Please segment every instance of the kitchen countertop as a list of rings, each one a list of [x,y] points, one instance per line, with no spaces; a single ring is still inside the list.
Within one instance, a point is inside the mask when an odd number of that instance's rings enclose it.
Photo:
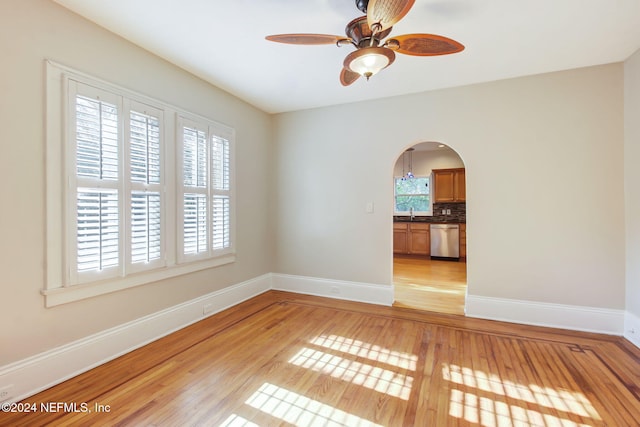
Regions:
[[[408,217],[394,217],[393,220],[394,223],[418,223],[441,224],[448,224],[446,223],[455,224],[464,224],[467,222],[454,219],[444,219],[438,216],[425,217],[421,216],[422,217],[416,217],[412,220]]]

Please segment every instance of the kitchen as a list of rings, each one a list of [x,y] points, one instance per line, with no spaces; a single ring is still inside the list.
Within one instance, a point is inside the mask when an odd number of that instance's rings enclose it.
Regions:
[[[409,148],[398,158],[394,170],[394,207],[393,230],[394,306],[452,314],[464,314],[466,287],[466,192],[464,163],[455,151],[442,143],[434,142],[424,142]]]

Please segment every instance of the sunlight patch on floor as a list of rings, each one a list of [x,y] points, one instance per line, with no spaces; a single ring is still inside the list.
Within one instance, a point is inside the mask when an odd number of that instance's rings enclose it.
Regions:
[[[579,424],[569,419],[554,415],[560,413],[598,420],[602,419],[584,394],[564,389],[554,389],[533,384],[529,386],[502,379],[496,375],[451,364],[444,364],[442,371],[443,378],[464,387],[465,391],[455,389],[451,391],[449,413],[452,417],[458,418],[487,427],[496,427],[504,425],[543,426],[587,426],[590,424]],[[518,405],[504,403],[504,398],[513,399],[523,403]],[[546,413],[545,410],[553,410],[554,414]],[[487,394],[496,398],[487,397]]]
[[[382,427],[382,426],[318,401],[269,383],[264,383],[245,403],[250,406],[281,420],[296,426],[324,426],[347,427],[357,426],[368,427]]]
[[[309,343],[325,348],[346,353],[352,355],[366,358],[375,361],[381,362],[401,368],[416,371],[417,356],[412,354],[388,349],[375,344],[368,343],[350,338],[334,335],[321,335],[311,340]]]
[[[259,425],[252,422],[236,414],[233,414],[227,418],[219,427],[260,427]]]
[[[358,362],[320,351],[308,348],[303,348],[288,362],[300,367],[322,373],[341,380],[405,400],[409,400],[413,378],[402,373]]]

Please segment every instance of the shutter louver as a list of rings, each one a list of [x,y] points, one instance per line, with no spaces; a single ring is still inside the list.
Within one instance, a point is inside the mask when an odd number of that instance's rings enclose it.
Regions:
[[[117,106],[79,95],[76,98],[76,158],[77,176],[109,180],[118,180],[118,121]]]
[[[161,258],[161,215],[160,194],[148,192],[133,192],[131,196],[131,263],[149,262]]]
[[[213,188],[216,190],[224,190],[226,191],[230,189],[230,169],[229,165],[230,161],[229,146],[229,141],[225,139],[217,137],[213,137],[212,142],[212,158],[213,180]]]
[[[106,268],[119,266],[119,220],[118,195],[116,190],[100,190],[79,188],[77,195],[77,268],[78,272],[93,270],[100,271]]]
[[[198,254],[203,252],[207,252],[207,223],[208,219],[207,212],[207,195],[188,193],[184,195],[184,234],[183,238],[184,244],[184,254]]]
[[[227,248],[231,246],[230,237],[230,226],[229,222],[230,216],[230,202],[228,197],[224,196],[214,196],[213,201],[213,219],[212,248],[215,250],[219,250]]]
[[[131,181],[152,184],[160,184],[160,131],[159,122],[157,118],[147,115],[131,111],[130,124],[130,135],[131,177]]]
[[[183,130],[184,137],[183,181],[185,186],[206,188],[207,184],[207,147],[206,134],[199,130],[186,127]]]

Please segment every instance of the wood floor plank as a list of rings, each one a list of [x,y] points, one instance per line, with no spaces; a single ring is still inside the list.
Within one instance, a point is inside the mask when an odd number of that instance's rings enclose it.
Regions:
[[[272,291],[204,320],[30,398],[24,403],[63,402],[86,403],[92,412],[0,413],[0,426],[64,425],[227,426],[311,426],[316,425],[359,426],[634,426],[640,418],[640,403],[637,380],[640,376],[640,351],[619,337],[510,324],[364,304]],[[98,404],[110,411],[97,412]]]

